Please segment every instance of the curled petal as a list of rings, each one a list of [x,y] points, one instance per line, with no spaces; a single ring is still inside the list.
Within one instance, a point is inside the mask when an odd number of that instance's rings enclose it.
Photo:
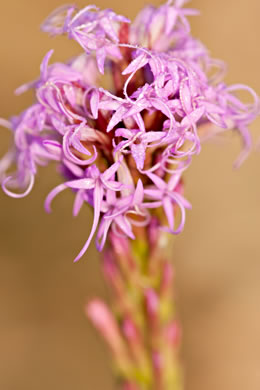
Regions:
[[[127,211],[125,215],[126,217],[133,226],[142,227],[143,227],[148,225],[151,219],[151,215],[150,214],[146,209],[142,210],[133,210]],[[130,217],[132,215],[139,217],[143,217],[143,220],[137,220]]]
[[[49,154],[50,152],[51,158],[52,158],[58,161],[60,161],[61,157],[61,152],[62,148],[61,144],[57,141],[51,140],[46,140],[42,142],[44,146],[47,150]]]
[[[45,203],[45,209],[47,213],[50,213],[51,211],[51,204],[54,198],[61,192],[67,188],[68,188],[64,182],[56,187],[50,192],[46,198]]]
[[[55,83],[51,82],[47,82],[47,83],[43,85],[36,91],[36,95],[38,100],[42,105],[48,109],[51,108],[56,112],[64,114],[70,121],[79,120],[80,122],[84,121],[84,118],[71,110],[68,107],[64,101],[63,97],[59,88]]]
[[[12,147],[0,160],[0,182],[5,178],[5,174],[8,169],[15,160],[15,151]]]
[[[253,98],[253,104],[251,105],[253,113],[259,114],[260,106],[260,101],[259,97],[253,89],[245,85],[241,84],[237,84],[235,85],[229,86],[227,89],[228,92],[232,92],[240,90],[243,90],[249,92]]]
[[[48,70],[48,66],[50,59],[52,56],[54,52],[54,50],[50,50],[46,55],[43,60],[41,64],[40,70],[41,72],[41,76],[44,81],[47,79]]]
[[[174,233],[174,211],[172,203],[172,200],[167,196],[165,196],[162,201],[162,203],[164,210],[165,214],[167,217],[168,222],[169,226],[171,232]]]
[[[242,125],[239,129],[239,131],[242,137],[243,143],[243,148],[241,152],[236,160],[233,165],[235,169],[236,168],[239,168],[248,156],[252,148],[252,140],[251,135],[247,127],[243,126]]]
[[[176,202],[176,203],[179,207],[181,212],[181,220],[179,226],[175,230],[173,233],[175,234],[179,234],[183,230],[185,223],[186,214],[185,209],[186,208],[190,209],[191,208],[191,204],[184,198],[179,194],[176,192],[173,193],[168,195]]]
[[[88,15],[92,14],[88,11],[99,11],[99,8],[94,5],[89,5],[83,8],[75,14],[75,16],[71,19],[69,23],[69,27],[75,26],[79,26],[84,25],[89,18]]]
[[[97,151],[95,146],[93,144],[93,156],[88,158],[86,159],[81,159],[75,156],[72,152],[70,147],[71,143],[73,147],[80,153],[89,156],[91,156],[91,153],[82,145],[80,141],[77,137],[72,131],[69,131],[64,135],[63,140],[63,151],[66,158],[72,162],[78,165],[83,165],[83,166],[92,164],[96,159],[97,157]]]
[[[135,239],[135,237],[132,231],[132,228],[130,223],[126,217],[124,216],[118,216],[114,221],[112,225],[112,228],[115,234],[119,236],[125,237],[126,236],[132,239]],[[118,230],[119,228],[120,230],[120,231]]]
[[[35,177],[33,173],[30,173],[30,176],[28,186],[26,190],[23,193],[19,194],[15,193],[11,191],[7,188],[7,183],[12,181],[14,177],[10,176],[6,177],[3,181],[2,184],[2,188],[5,193],[9,196],[15,198],[22,198],[27,196],[31,191],[34,185],[35,179]]]
[[[70,19],[70,17],[75,9],[75,6],[71,5],[64,5],[55,10],[48,17],[42,24],[41,29],[45,32],[49,33],[54,36],[56,35],[63,34],[65,31],[65,27],[68,23],[68,19]]]
[[[83,255],[86,251],[89,246],[97,228],[99,220],[101,209],[101,203],[103,199],[103,189],[97,182],[97,184],[94,190],[94,216],[92,228],[89,236],[88,239],[82,249],[79,253],[74,260],[74,262],[77,262]]]

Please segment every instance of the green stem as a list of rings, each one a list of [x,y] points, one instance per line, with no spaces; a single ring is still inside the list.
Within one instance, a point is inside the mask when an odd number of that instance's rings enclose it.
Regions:
[[[107,281],[111,288],[113,297],[112,302],[113,311],[117,322],[121,340],[124,345],[127,356],[127,368],[124,364],[124,370],[121,369],[122,363],[120,355],[115,357],[117,374],[124,390],[182,390],[181,375],[178,360],[178,327],[174,302],[173,285],[173,264],[171,260],[173,253],[172,249],[173,237],[159,230],[155,220],[147,228],[135,228],[136,239],[132,241],[110,233],[110,244],[103,256],[103,266]]]

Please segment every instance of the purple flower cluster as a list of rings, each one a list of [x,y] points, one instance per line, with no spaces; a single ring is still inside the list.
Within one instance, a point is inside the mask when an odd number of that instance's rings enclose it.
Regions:
[[[31,88],[35,90],[36,102],[21,114],[1,123],[13,132],[14,146],[0,162],[0,174],[3,189],[8,195],[19,198],[28,194],[33,186],[38,167],[56,160],[65,180],[50,193],[46,200],[46,210],[50,211],[51,202],[56,195],[68,187],[75,192],[73,214],[77,215],[85,202],[94,207],[94,219],[90,236],[76,259],[83,255],[97,230],[96,244],[100,251],[104,246],[109,229],[113,229],[115,233],[134,239],[133,226],[147,226],[152,215],[158,215],[163,229],[174,234],[181,232],[185,222],[185,210],[192,206],[182,195],[182,173],[189,166],[193,155],[200,152],[202,139],[222,131],[235,129],[240,133],[244,145],[239,164],[246,157],[251,145],[251,138],[247,127],[259,113],[259,98],[251,88],[240,84],[228,86],[221,81],[225,66],[219,61],[211,59],[207,50],[200,42],[192,37],[186,15],[196,15],[196,10],[182,8],[186,0],[175,0],[157,8],[150,6],[144,8],[133,23],[109,9],[101,11],[93,5],[79,11],[73,6],[64,6],[53,13],[42,25],[42,29],[52,35],[66,34],[83,48],[84,53],[65,64],[61,63],[49,64],[52,54],[51,50],[44,58],[39,79],[19,88],[16,93],[21,93]],[[240,90],[248,91],[254,99],[252,103],[242,103],[235,94]],[[18,170],[13,174],[5,174],[14,162]],[[23,193],[12,192],[19,187]]]

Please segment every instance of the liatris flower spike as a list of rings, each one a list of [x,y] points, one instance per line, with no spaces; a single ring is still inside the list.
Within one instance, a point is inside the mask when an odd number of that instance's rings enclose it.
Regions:
[[[190,165],[194,154],[199,154],[204,140],[234,129],[242,137],[243,149],[234,165],[239,166],[251,150],[251,138],[248,127],[260,112],[259,98],[251,88],[241,84],[229,86],[222,81],[226,66],[220,61],[212,59],[203,44],[192,37],[186,16],[198,14],[195,10],[182,7],[188,0],[174,0],[159,7],[147,6],[139,14],[133,23],[109,9],[102,11],[92,5],[79,10],[70,5],[59,8],[43,23],[42,29],[53,36],[66,35],[80,45],[82,53],[66,63],[50,63],[53,51],[49,51],[42,62],[38,79],[17,89],[17,95],[33,88],[35,92],[35,102],[21,114],[0,122],[13,133],[13,146],[0,162],[0,178],[4,192],[17,199],[31,193],[39,167],[55,160],[62,177],[62,183],[56,186],[46,198],[45,209],[50,212],[53,199],[66,189],[71,189],[75,195],[72,215],[77,216],[84,204],[88,204],[95,210],[90,234],[75,261],[83,256],[96,233],[96,247],[101,251],[109,241],[103,255],[104,274],[115,296],[114,315],[108,305],[95,298],[86,308],[86,314],[103,336],[113,353],[121,386],[125,390],[180,390],[182,382],[177,357],[181,332],[173,303],[173,273],[171,260],[170,236],[179,234],[185,226],[186,210],[192,207],[184,197],[183,173]],[[252,103],[242,103],[236,94],[241,90],[248,92],[252,99]],[[9,173],[15,163],[18,170]]]
[[[64,6],[53,13],[42,25],[42,30],[54,35],[66,34],[70,39],[76,40],[83,50],[82,54],[66,63],[49,64],[53,51],[48,52],[42,63],[40,78],[17,89],[18,94],[34,88],[37,101],[20,115],[0,122],[13,132],[14,146],[0,162],[3,191],[10,196],[19,198],[28,195],[33,187],[38,166],[56,160],[65,182],[57,186],[48,196],[45,205],[49,213],[53,197],[69,187],[75,192],[73,214],[77,215],[85,202],[94,207],[94,219],[90,236],[76,259],[83,255],[97,230],[97,248],[102,250],[106,241],[107,233],[111,229],[118,234],[134,239],[133,225],[147,226],[152,215],[160,215],[161,228],[174,234],[180,233],[184,227],[186,209],[192,208],[181,192],[183,171],[190,165],[193,155],[200,152],[202,139],[223,131],[236,130],[241,135],[244,146],[238,164],[246,157],[251,145],[251,138],[247,127],[259,113],[259,98],[251,88],[240,84],[229,86],[220,81],[224,68],[222,62],[211,59],[207,50],[200,42],[192,37],[186,16],[198,14],[195,10],[182,8],[186,0],[176,0],[156,8],[152,6],[145,7],[132,24],[126,17],[118,15],[111,10],[100,10],[94,6],[88,6],[79,11],[75,6]],[[254,101],[250,104],[243,103],[235,96],[238,90],[247,90]],[[17,172],[10,174],[5,173],[13,163],[17,163]],[[180,222],[176,223],[174,216],[176,208],[180,210]],[[108,79],[109,87],[105,88],[103,74]],[[217,68],[216,74],[210,76],[212,68]],[[21,193],[13,192],[16,187],[22,189]]]

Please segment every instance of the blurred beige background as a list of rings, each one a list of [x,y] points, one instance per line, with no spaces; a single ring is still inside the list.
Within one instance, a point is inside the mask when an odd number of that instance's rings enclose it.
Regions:
[[[93,244],[83,260],[76,265],[71,262],[89,233],[91,213],[85,209],[75,221],[71,216],[72,197],[69,192],[60,196],[55,203],[52,215],[46,215],[43,209],[43,201],[50,189],[61,181],[52,166],[42,171],[33,192],[27,199],[13,200],[0,193],[1,211],[0,230],[0,390],[114,390],[107,350],[84,317],[83,306],[87,299],[93,296],[106,296],[107,292],[100,274],[98,256]],[[186,175],[187,195],[194,208],[188,213],[186,229],[176,242],[175,253],[179,307],[184,330],[183,356],[187,377],[186,390],[260,390],[260,209],[259,205],[260,193],[259,175],[260,167],[260,153],[254,153],[238,171],[232,171],[232,163],[239,150],[239,141],[235,136],[222,145],[207,144]],[[55,48],[55,60],[68,58],[79,49],[64,38],[51,39],[39,31],[40,22],[63,0],[23,0],[1,1],[0,28],[1,61],[0,66],[0,115],[5,117],[18,112],[32,102],[30,93],[18,98],[13,97],[13,90],[21,84],[37,76],[41,59],[50,48]],[[189,4],[201,10],[201,16],[192,19],[193,32],[210,48],[213,56],[225,60],[229,67],[228,81],[250,84],[260,94],[259,14],[260,0],[194,0]],[[111,8],[132,18],[148,2],[134,0],[130,2],[115,0],[98,0],[97,5]],[[1,129],[0,154],[6,150],[9,138],[5,130]],[[260,135],[260,120],[252,128],[256,140]],[[85,5],[86,1],[78,0],[78,5]]]

